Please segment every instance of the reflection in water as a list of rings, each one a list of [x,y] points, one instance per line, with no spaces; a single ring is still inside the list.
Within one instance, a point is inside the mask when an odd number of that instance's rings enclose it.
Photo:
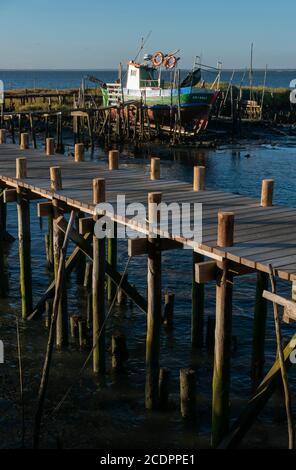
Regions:
[[[108,349],[110,345],[110,332],[119,329],[126,333],[130,357],[126,374],[119,378],[108,374],[105,382],[97,381],[91,374],[91,363],[78,381],[77,374],[86,356],[73,343],[68,352],[56,353],[54,357],[43,429],[43,446],[55,446],[59,436],[65,447],[137,447],[190,448],[208,447],[211,418],[211,394],[212,354],[206,350],[192,352],[190,346],[191,284],[191,251],[184,250],[179,252],[164,252],[163,257],[163,291],[167,290],[175,293],[174,329],[171,333],[163,329],[161,340],[161,364],[171,370],[171,408],[167,413],[146,414],[144,410],[144,386],[146,318],[137,308],[130,305],[116,308],[108,324]],[[147,175],[149,171],[149,155],[156,154],[162,158],[162,176],[192,182],[192,168],[195,163],[206,166],[206,188],[234,192],[259,198],[262,178],[275,178],[275,203],[296,206],[296,163],[294,142],[280,142],[281,147],[247,145],[215,150],[148,146],[143,149],[124,148],[120,162],[142,168]],[[5,343],[6,363],[1,368],[1,391],[0,405],[2,420],[0,434],[2,447],[17,447],[20,442],[21,416],[17,367],[15,312],[20,310],[18,286],[18,262],[16,242],[9,249],[7,256],[11,287],[9,299],[1,301],[0,334]],[[232,417],[236,416],[251,393],[250,373],[253,307],[255,292],[255,276],[251,275],[235,279],[233,311],[233,335],[237,344],[232,353],[232,380],[231,393]],[[25,390],[26,444],[31,445],[32,415],[35,406],[46,337],[43,321],[21,325],[21,332]],[[195,430],[185,428],[180,418],[178,398],[178,384],[179,368],[191,366],[197,369],[199,415]],[[243,445],[257,447],[286,446],[286,425],[273,422],[274,405],[272,400],[248,436]],[[45,269],[44,236],[46,232],[46,223],[41,230],[37,219],[35,203],[32,203],[32,251],[34,299],[38,299],[47,287],[51,276]],[[69,311],[71,315],[86,312],[86,299],[82,289],[76,287],[76,278],[74,273],[68,282]],[[132,259],[129,272],[129,281],[138,287],[142,294],[146,295],[146,261],[144,256]],[[275,355],[275,344],[272,312],[269,311],[266,348],[266,368],[273,362]],[[215,286],[209,283],[206,287],[206,317],[215,312]],[[15,206],[8,205],[8,230],[12,235],[17,236]],[[77,382],[72,392],[57,414],[52,415],[52,411],[72,382]],[[119,265],[122,270],[127,260],[126,241],[119,241]],[[105,151],[96,149],[92,159],[106,160]],[[279,282],[279,291],[289,293],[289,285]],[[284,334],[292,335],[294,325],[285,327]],[[296,390],[295,376],[291,370],[290,380]]]

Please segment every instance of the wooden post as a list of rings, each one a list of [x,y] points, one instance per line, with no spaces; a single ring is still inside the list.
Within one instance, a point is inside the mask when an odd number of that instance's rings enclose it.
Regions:
[[[264,369],[265,356],[264,352],[265,346],[266,318],[267,320],[267,300],[262,297],[263,291],[268,289],[269,274],[258,271],[257,275],[256,292],[256,296],[254,313],[253,336],[252,356],[251,375],[254,389],[256,389],[263,377]]]
[[[48,299],[45,304],[45,326],[46,328],[50,328],[52,316],[53,310],[53,299]]]
[[[76,315],[74,315],[70,317],[70,333],[72,338],[74,339],[78,338],[79,334],[78,322],[82,318]]]
[[[88,290],[91,288],[92,278],[92,261],[91,263],[90,261],[86,263],[85,269],[85,273],[83,286]]]
[[[159,377],[159,409],[164,411],[168,409],[169,395],[169,390],[170,372],[169,370],[165,368],[161,368],[160,370]]]
[[[46,138],[46,155],[49,156],[54,155],[55,153],[55,142],[54,138],[48,138],[50,137]]]
[[[205,167],[203,166],[195,166],[194,169],[194,173],[193,190],[196,192],[205,190]]]
[[[204,257],[193,250],[192,276],[192,305],[191,328],[191,343],[193,348],[199,348],[203,347],[204,331],[204,288],[205,290],[204,284],[200,284],[196,282],[195,277],[195,267],[196,263],[204,262]]]
[[[74,156],[75,162],[80,162],[84,161],[84,144],[82,143],[76,143],[75,145],[75,149]]]
[[[50,175],[51,187],[52,191],[62,190],[62,182],[61,167],[55,166],[57,167],[50,167]]]
[[[186,368],[184,369],[180,369],[180,405],[182,418],[189,420],[190,419],[194,419],[196,415],[196,378],[195,371],[191,369]]]
[[[54,257],[53,238],[53,216],[51,213],[48,217],[48,227],[46,240],[47,244],[47,257],[48,269],[53,270],[54,264]]]
[[[150,170],[150,179],[152,180],[156,180],[160,179],[160,158],[154,157],[152,159],[151,157]]]
[[[25,157],[21,157],[16,159],[16,178],[18,179],[22,179],[27,177],[27,160]]]
[[[109,152],[108,158],[109,162],[109,170],[118,170],[119,166],[119,151],[117,150],[112,150],[110,151]]]
[[[167,328],[170,329],[173,327],[173,323],[174,305],[174,299],[175,297],[173,293],[166,293],[165,295],[165,299],[164,318],[164,323]]]
[[[18,223],[19,252],[20,266],[20,284],[22,308],[22,317],[25,321],[32,311],[32,280],[31,257],[31,246],[30,223],[30,204],[27,192],[19,187],[17,189],[17,201]]]
[[[6,130],[4,129],[0,129],[0,144],[5,144],[6,142]]]
[[[86,332],[86,322],[84,319],[80,318],[79,317],[78,324],[79,343],[79,345],[81,350],[85,349],[87,345]]]
[[[118,223],[114,222],[114,237],[108,238],[107,243],[107,259],[109,264],[117,271],[117,224]],[[119,166],[119,151],[115,150],[111,150],[113,151],[109,151],[109,171],[118,170]],[[117,287],[108,276],[107,281],[107,295],[108,301],[112,301],[116,295]]]
[[[4,202],[3,193],[0,196],[0,298],[6,298],[8,293],[8,278],[6,270],[5,258],[4,247],[4,240],[6,229],[6,206]]]
[[[86,267],[86,255],[81,251],[78,256],[78,258],[76,268],[76,275],[77,283],[79,286],[83,286],[84,284],[85,273]],[[83,213],[79,212],[75,218],[76,225],[76,229],[79,233],[79,217],[83,217]]]
[[[27,133],[21,133],[20,138],[20,147],[23,151],[24,150],[29,148],[29,134]]]
[[[148,273],[147,277],[148,293],[147,327],[146,350],[146,378],[145,401],[146,408],[150,410],[156,409],[158,405],[159,369],[160,341],[161,313],[161,245],[159,237],[155,238],[148,235]],[[154,209],[154,205],[161,203],[161,193],[148,193],[148,219],[150,223],[155,223]]]
[[[267,179],[262,181],[261,201],[261,206],[264,207],[272,206],[273,204],[273,196],[274,184],[274,180],[271,179]]]
[[[118,371],[116,372],[122,371],[124,367],[124,363],[128,358],[128,353],[126,345],[126,339],[123,333],[117,332],[112,335],[112,343],[111,347],[112,353],[112,366],[113,370]]]
[[[233,276],[228,268],[228,261],[225,260],[217,266],[220,268],[220,277],[217,282],[216,293],[216,319],[214,360],[213,383],[212,406],[212,446],[216,448],[228,432],[229,422],[229,405],[230,371],[231,337],[232,313],[232,292]],[[234,214],[227,212],[218,214],[218,238],[217,245],[223,248],[229,247],[233,245],[234,233]]]
[[[92,288],[93,310],[93,371],[96,373],[104,373],[106,368],[105,365],[105,328],[104,324],[105,320],[105,238],[98,239],[94,233],[93,238],[93,265]],[[93,179],[93,204],[98,204],[105,201],[105,179]],[[96,222],[99,218],[96,214],[93,218]]]
[[[62,349],[68,345],[68,320],[67,303],[66,280],[63,280],[62,292],[62,296],[59,302],[59,308],[56,325],[56,345],[58,349]],[[62,213],[59,204],[58,200],[54,199],[52,200],[53,212],[53,241],[54,269],[55,281],[57,282],[59,268],[61,249],[63,245],[64,237],[63,232],[58,228],[57,223],[58,219]],[[55,172],[51,172],[51,177],[56,178]],[[53,187],[53,182],[51,179],[51,184]]]

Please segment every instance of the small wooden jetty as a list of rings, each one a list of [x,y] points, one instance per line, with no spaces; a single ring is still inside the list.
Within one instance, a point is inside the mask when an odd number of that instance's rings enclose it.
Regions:
[[[2,191],[0,201],[0,247],[6,237],[6,203],[16,202],[18,210],[20,277],[23,320],[37,319],[44,310],[48,299],[53,297],[58,277],[58,265],[64,234],[68,228],[64,214],[75,209],[78,222],[75,229],[71,228],[70,237],[76,246],[66,263],[66,269],[72,270],[81,252],[92,261],[91,295],[92,299],[93,368],[95,373],[106,373],[105,336],[105,296],[111,301],[119,287],[147,316],[146,371],[145,405],[147,409],[158,409],[160,403],[167,402],[162,393],[167,393],[167,372],[160,368],[160,332],[162,325],[161,251],[191,247],[193,254],[192,314],[192,346],[199,349],[204,343],[204,284],[216,280],[216,310],[213,382],[212,441],[214,447],[233,447],[239,443],[273,392],[280,374],[280,365],[277,361],[264,378],[264,350],[267,301],[271,300],[285,307],[284,321],[296,320],[296,209],[273,205],[273,180],[263,180],[257,199],[226,192],[208,190],[205,186],[205,167],[194,167],[193,184],[165,179],[161,174],[160,160],[152,157],[150,175],[120,162],[118,151],[110,151],[109,164],[84,161],[84,148],[82,143],[76,144],[74,158],[55,154],[54,139],[47,139],[45,151],[29,148],[29,135],[20,134],[20,146],[6,143],[6,130],[0,130],[0,180]],[[254,332],[251,371],[254,383],[254,395],[230,430],[229,425],[232,295],[235,277],[257,272],[257,287],[254,315]],[[173,223],[164,231],[160,225],[151,229],[145,220],[136,223],[127,216],[123,217],[116,212],[117,195],[125,195],[127,203],[143,203],[150,210],[151,203],[202,203],[203,233],[202,242],[198,243],[175,232]],[[114,206],[114,214],[108,214],[116,223],[131,227],[139,236],[128,243],[128,257],[148,255],[147,284],[147,299],[142,296],[123,274],[118,272],[116,264],[117,239],[97,239],[93,232],[95,223],[102,215],[95,210],[99,202],[107,202]],[[48,256],[55,268],[55,280],[39,302],[33,307],[30,250],[30,199],[44,199],[37,204],[39,216],[49,219],[49,236]],[[182,415],[194,414],[194,373],[184,369],[181,374]],[[285,299],[267,291],[271,265],[275,276],[291,283],[291,299]],[[56,344],[59,349],[67,345],[69,320],[62,298],[57,327]],[[5,267],[3,247],[0,251],[1,295],[5,295]],[[284,350],[285,361],[294,348],[294,336]],[[172,315],[173,297],[166,296],[166,311]],[[105,293],[105,276],[109,281]],[[113,362],[118,363],[118,355]]]

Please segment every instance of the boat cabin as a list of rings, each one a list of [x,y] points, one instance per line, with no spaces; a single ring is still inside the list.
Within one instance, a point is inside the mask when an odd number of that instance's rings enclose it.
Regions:
[[[133,90],[139,90],[143,88],[152,88],[159,87],[159,78],[157,75],[157,70],[150,66],[137,64],[131,61],[128,65],[127,82],[126,88]]]

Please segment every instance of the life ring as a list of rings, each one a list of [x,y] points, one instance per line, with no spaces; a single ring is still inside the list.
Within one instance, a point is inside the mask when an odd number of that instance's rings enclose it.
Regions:
[[[164,60],[164,54],[162,52],[158,51],[153,56],[151,60],[153,65],[156,67],[160,67],[163,64]]]
[[[174,55],[170,55],[165,58],[164,64],[167,69],[171,69],[175,68],[177,64],[177,60],[175,56]]]

